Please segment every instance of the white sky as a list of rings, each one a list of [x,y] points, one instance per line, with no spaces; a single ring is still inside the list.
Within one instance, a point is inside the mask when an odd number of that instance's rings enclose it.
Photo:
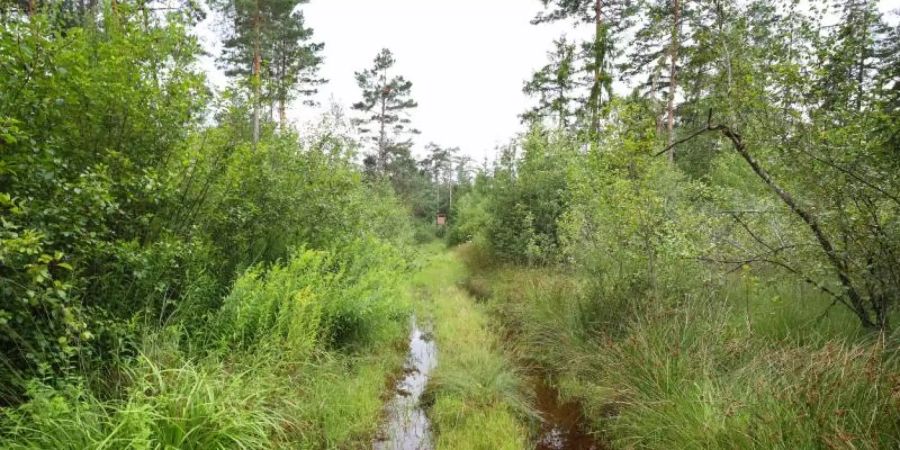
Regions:
[[[291,120],[303,130],[309,121],[315,121],[333,98],[351,115],[350,105],[359,99],[360,91],[355,82],[354,72],[369,67],[378,51],[386,46],[394,52],[397,72],[413,82],[412,94],[419,106],[412,114],[413,125],[423,133],[415,138],[417,153],[430,141],[445,146],[457,146],[477,161],[493,156],[495,147],[506,142],[522,129],[518,116],[535,102],[522,93],[523,83],[535,70],[544,65],[553,40],[564,33],[572,37],[589,36],[590,27],[576,29],[569,23],[531,25],[530,21],[543,7],[537,0],[312,0],[302,7],[308,26],[314,27],[314,40],[325,43],[322,75],[329,81],[315,98],[323,105],[315,109],[297,104],[290,111]],[[210,13],[199,34],[209,52],[214,56],[219,54],[218,39],[209,30],[217,15]],[[214,84],[221,87],[227,82],[215,68],[210,57],[202,63]],[[900,9],[900,0],[881,0],[879,7],[884,12]]]
[[[351,115],[350,107],[361,95],[353,73],[369,67],[380,48],[391,48],[397,62],[394,69],[413,83],[412,96],[420,104],[411,115],[414,126],[422,132],[414,140],[419,151],[430,141],[443,146],[458,146],[465,153],[480,161],[486,156],[493,156],[495,145],[506,143],[522,128],[518,116],[533,103],[522,92],[523,82],[537,69],[544,65],[553,40],[565,33],[573,37],[579,33],[569,24],[531,25],[530,21],[542,7],[538,0],[312,0],[302,7],[308,25],[314,29],[314,40],[325,43],[325,60],[321,75],[329,80],[316,97],[323,107],[314,109],[296,104],[289,115],[302,130],[305,121],[317,118],[332,97]],[[208,61],[202,65],[216,85],[221,86],[227,81]],[[201,32],[202,41],[214,56],[219,52],[216,40],[211,33]],[[209,15],[207,22],[216,20],[214,13]]]

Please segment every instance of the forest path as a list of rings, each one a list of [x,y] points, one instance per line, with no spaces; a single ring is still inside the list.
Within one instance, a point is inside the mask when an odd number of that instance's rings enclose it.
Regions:
[[[375,443],[376,450],[479,449],[541,449],[576,450],[597,448],[582,435],[576,436],[569,431],[573,429],[573,405],[560,403],[557,392],[542,380],[527,376],[509,355],[509,343],[503,342],[495,323],[489,317],[489,308],[471,296],[462,286],[468,273],[456,250],[447,250],[440,242],[422,246],[419,270],[412,281],[416,312],[410,336],[410,355],[401,379],[397,382],[394,396],[387,406],[387,421],[383,427],[383,440]]]

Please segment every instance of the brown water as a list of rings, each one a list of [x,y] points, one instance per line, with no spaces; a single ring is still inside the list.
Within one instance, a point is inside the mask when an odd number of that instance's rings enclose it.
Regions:
[[[584,418],[579,404],[575,402],[565,402],[560,400],[559,393],[548,381],[544,376],[533,376],[533,386],[535,394],[535,406],[542,420],[535,450],[602,450],[607,448],[587,433],[583,426]]]
[[[386,422],[379,437],[373,444],[374,450],[431,450],[433,446],[429,421],[419,402],[424,391],[431,371],[437,365],[436,345],[430,333],[421,330],[413,317],[409,341],[409,352],[404,368],[403,374],[394,387],[394,395],[386,407]]]

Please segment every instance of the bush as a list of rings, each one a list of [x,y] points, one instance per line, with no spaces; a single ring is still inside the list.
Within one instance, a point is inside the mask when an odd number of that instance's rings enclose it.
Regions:
[[[402,355],[392,343],[403,336],[409,308],[401,280],[407,265],[395,248],[374,238],[364,238],[328,251],[298,250],[290,260],[264,269],[257,265],[241,275],[219,309],[201,328],[190,325],[155,329],[139,341],[136,359],[120,361],[115,373],[121,393],[106,401],[75,379],[53,386],[32,382],[28,392],[29,400],[18,407],[5,409],[0,420],[0,441],[8,448],[74,449],[79,448],[271,448],[275,443],[312,448],[357,444],[370,439],[380,413],[383,382],[399,364]],[[371,356],[353,356],[353,348]],[[188,343],[209,343],[195,348]]]

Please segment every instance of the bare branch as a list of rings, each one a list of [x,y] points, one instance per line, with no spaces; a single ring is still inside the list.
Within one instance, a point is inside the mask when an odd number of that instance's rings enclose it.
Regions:
[[[865,307],[862,297],[848,274],[847,262],[839,256],[832,243],[820,225],[816,217],[794,199],[792,195],[782,188],[748,151],[741,135],[725,125],[711,125],[712,112],[710,111],[706,127],[677,142],[673,143],[672,146],[679,145],[707,132],[720,132],[731,141],[734,149],[747,163],[758,177],[804,222],[813,234],[836,273],[839,280],[845,291],[849,304],[842,298],[841,301],[855,313],[864,326],[871,328],[875,327]],[[666,149],[658,154],[665,153]]]

